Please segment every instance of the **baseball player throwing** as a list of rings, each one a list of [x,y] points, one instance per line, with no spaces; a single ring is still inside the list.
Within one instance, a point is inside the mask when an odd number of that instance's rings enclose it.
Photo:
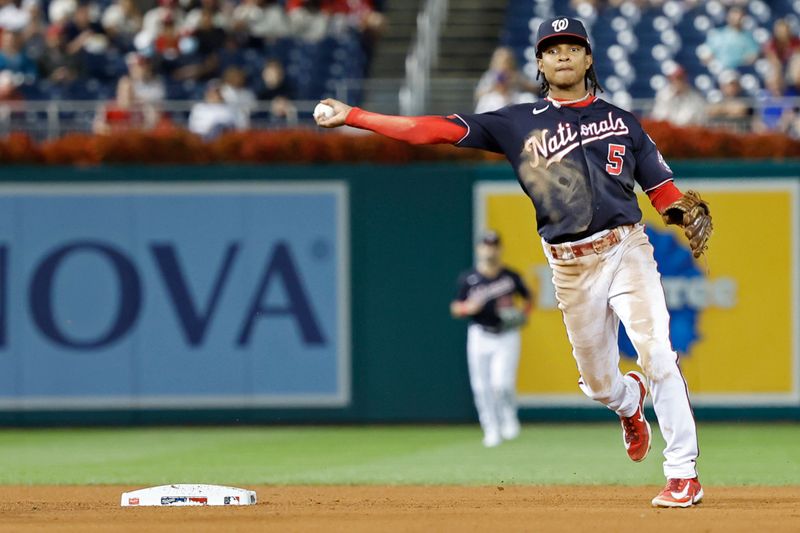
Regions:
[[[504,440],[511,440],[519,435],[520,425],[518,420],[515,389],[520,347],[520,328],[525,322],[531,307],[530,293],[518,274],[502,264],[500,236],[495,232],[485,232],[476,247],[477,264],[475,268],[461,275],[459,279],[457,298],[450,304],[451,314],[456,318],[469,317],[470,321],[467,340],[467,352],[470,383],[481,427],[484,433],[483,444],[487,447],[495,447]],[[515,294],[525,300],[522,308],[517,307],[514,301]]]
[[[695,423],[684,378],[669,339],[669,316],[651,245],[644,231],[634,189],[638,182],[667,224],[681,225],[696,258],[705,251],[712,228],[708,205],[692,190],[683,195],[673,183],[672,172],[635,116],[594,96],[599,84],[593,68],[592,49],[581,21],[563,17],[544,21],[537,30],[537,60],[546,98],[538,103],[510,106],[491,113],[442,117],[404,117],[379,115],[332,100],[323,101],[335,109],[332,117],[317,120],[320,127],[350,125],[416,144],[448,143],[503,153],[514,168],[520,184],[533,203],[544,252],[553,271],[553,284],[580,375],[579,386],[586,395],[613,410],[621,419],[625,447],[631,460],[642,461],[650,450],[651,432],[642,407],[649,388],[665,442],[663,470],[668,484],[652,501],[654,506],[689,507],[701,501],[704,494],[697,477],[696,460],[699,454]],[[619,370],[618,325],[621,319],[638,354],[637,362],[645,376],[633,371],[623,376]]]

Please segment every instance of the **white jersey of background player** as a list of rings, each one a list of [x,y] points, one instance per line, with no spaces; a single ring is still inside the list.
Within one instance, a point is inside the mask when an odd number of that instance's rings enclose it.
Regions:
[[[487,448],[499,445],[503,439],[509,440],[518,437],[520,430],[517,409],[515,388],[520,352],[520,328],[531,307],[531,299],[529,291],[518,274],[502,264],[500,238],[496,232],[490,231],[484,234],[476,248],[477,266],[459,277],[457,298],[451,303],[451,312],[454,317],[470,317],[470,324],[468,330],[467,349],[470,383],[484,436],[483,443]],[[525,302],[521,310],[514,303],[515,294]]]

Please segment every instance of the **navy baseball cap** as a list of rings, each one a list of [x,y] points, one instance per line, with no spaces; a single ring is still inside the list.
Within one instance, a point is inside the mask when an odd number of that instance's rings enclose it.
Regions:
[[[499,235],[496,231],[488,230],[481,234],[480,243],[492,246],[498,246],[502,243]]]
[[[546,20],[540,24],[537,35],[536,53],[537,57],[541,57],[543,43],[552,39],[560,37],[568,41],[571,39],[579,42],[586,48],[587,54],[591,54],[591,49],[586,30],[582,22],[573,18],[561,17]]]

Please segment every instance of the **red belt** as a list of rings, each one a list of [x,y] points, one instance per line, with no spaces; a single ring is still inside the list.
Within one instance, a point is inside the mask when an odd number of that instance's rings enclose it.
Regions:
[[[574,244],[566,243],[555,245],[548,245],[551,256],[555,259],[564,260],[594,254],[599,254],[609,249],[620,242],[621,242],[620,229],[628,229],[633,226],[620,226],[606,234],[591,241],[579,244]]]

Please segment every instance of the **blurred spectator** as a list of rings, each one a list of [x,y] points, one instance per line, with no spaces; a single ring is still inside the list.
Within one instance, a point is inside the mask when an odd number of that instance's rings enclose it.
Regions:
[[[105,32],[118,48],[124,51],[132,50],[133,44],[133,40],[136,35],[142,28],[142,16],[141,12],[133,0],[117,0],[106,8],[102,15],[101,22]]]
[[[40,0],[21,0],[21,6],[27,15],[27,22],[22,30],[23,38],[26,48],[32,47],[43,46],[43,35],[48,23],[44,19],[44,13],[40,5]]]
[[[205,9],[200,12],[200,16],[195,29],[192,34],[197,41],[197,48],[199,53],[204,54],[208,54],[216,52],[224,45],[226,38],[226,33],[224,29],[216,24],[213,11]]]
[[[206,139],[212,139],[225,132],[236,128],[237,124],[236,114],[232,107],[224,102],[221,93],[221,83],[217,80],[211,80],[207,86],[204,101],[193,105],[189,117],[188,127],[190,131]]]
[[[375,0],[321,0],[320,4],[321,12],[329,17],[329,21],[326,33],[337,36],[346,35],[356,32],[365,55],[367,75],[371,62],[376,43],[387,28],[387,20],[384,14],[375,9]]]
[[[506,106],[515,104],[532,102],[536,101],[536,97],[532,93],[526,92],[520,92],[515,89],[509,77],[506,73],[501,72],[496,74],[491,87],[481,95],[477,102],[475,112],[478,113],[484,113],[494,111]]]
[[[77,54],[83,51],[94,54],[103,54],[107,49],[108,45],[108,41],[101,24],[93,19],[92,6],[87,3],[79,3],[71,17],[64,26],[64,32],[67,43],[66,51],[70,54]]]
[[[727,26],[711,30],[704,46],[701,59],[707,63],[715,61],[724,69],[734,69],[744,65],[750,65],[758,58],[759,48],[752,34],[743,28],[744,11],[741,7],[732,6],[727,13]]]
[[[786,95],[792,97],[800,97],[800,52],[796,52],[791,58],[788,63],[786,70],[786,76],[787,84]]]
[[[23,30],[30,23],[30,15],[27,10],[19,7],[14,0],[0,0],[0,29],[15,32]]]
[[[236,125],[238,129],[247,129],[250,124],[250,115],[257,103],[255,94],[247,86],[247,81],[245,73],[242,69],[235,67],[228,67],[223,74],[223,81],[220,91],[223,100],[233,108],[236,115]]]
[[[237,35],[229,32],[224,35],[223,45],[217,52],[219,63],[219,71],[223,71],[230,66],[235,66],[244,67],[249,61],[244,55],[243,50],[250,47],[249,37],[242,35]],[[259,54],[263,51],[263,47],[258,47],[256,53]]]
[[[164,19],[153,43],[153,47],[158,60],[158,67],[161,72],[168,75],[178,66],[178,61],[181,55],[179,46],[180,40],[180,36],[176,27],[174,20],[169,12],[165,12]]]
[[[800,97],[800,52],[793,54],[787,69],[787,75],[788,85],[785,94],[787,97],[796,99]],[[800,139],[800,111],[795,103],[790,119],[788,119],[788,134],[796,139]]]
[[[294,35],[308,42],[317,42],[324,38],[328,30],[329,18],[329,14],[321,10],[322,0],[287,0],[286,4],[286,8],[288,15],[290,32]]]
[[[651,117],[656,120],[665,120],[677,125],[701,124],[705,122],[706,116],[706,102],[703,96],[691,86],[687,78],[687,73],[683,67],[678,66],[668,75],[668,83],[657,91]]]
[[[52,0],[47,7],[48,19],[51,25],[64,24],[71,18],[77,8],[77,0]]]
[[[35,79],[37,75],[37,68],[35,64],[23,51],[22,38],[20,33],[6,30],[2,32],[0,39],[0,70],[6,70],[23,75],[29,79]]]
[[[538,89],[538,85],[526,78],[518,69],[516,59],[512,49],[508,47],[498,47],[493,53],[488,70],[482,75],[475,89],[475,100],[478,108],[494,107],[494,104],[489,105],[489,101],[497,98],[490,93],[495,94],[499,92],[512,94],[510,101],[516,103],[535,100],[534,94]],[[483,105],[479,104],[482,99],[488,101]],[[499,109],[502,105],[493,109]]]
[[[184,19],[181,31],[193,32],[197,28],[204,11],[209,11],[212,15],[213,26],[220,29],[226,30],[231,26],[232,10],[231,4],[226,2],[223,9],[220,6],[218,0],[200,0],[200,5],[187,13]]]
[[[19,31],[25,52],[25,54],[38,66],[39,60],[44,52],[45,46],[47,23],[43,20],[44,14],[39,5],[37,0],[23,0],[22,5],[29,15],[29,19],[27,25]]]
[[[771,131],[788,133],[794,114],[790,99],[785,97],[785,88],[782,74],[778,71],[773,71],[765,78],[765,87],[758,96],[757,101],[756,114],[753,126],[753,131],[760,132]]]
[[[282,63],[274,59],[266,62],[262,71],[261,76],[263,85],[258,94],[258,100],[270,101],[271,105],[271,114],[277,118],[285,118],[291,120],[296,119],[297,111],[291,100],[294,96],[291,87],[287,81]]]
[[[764,56],[768,59],[773,66],[773,68],[782,70],[789,62],[794,54],[800,50],[800,38],[792,33],[791,27],[785,19],[779,19],[774,22],[772,37],[763,47]]]
[[[582,5],[586,5],[590,6],[596,10],[600,7],[601,1],[599,0],[570,0],[569,4],[572,9],[577,12]]]
[[[94,133],[102,135],[134,129],[150,129],[156,124],[158,112],[151,106],[144,105],[136,101],[133,85],[129,77],[122,77],[117,84],[116,97],[113,102],[102,105],[98,110],[93,125]]]
[[[288,19],[283,8],[277,0],[244,0],[234,9],[232,25],[235,30],[244,31],[258,39],[270,42],[287,36],[289,31]]]
[[[800,114],[795,113],[792,118],[789,124],[788,135],[795,139],[800,139]]]
[[[321,0],[321,11],[331,16],[334,31],[340,31],[352,28],[371,39],[378,37],[386,28],[386,19],[383,14],[375,10],[373,0]]]
[[[219,52],[226,44],[226,34],[224,30],[214,24],[213,12],[204,8],[197,23],[197,27],[192,34],[181,43],[181,47],[184,54],[181,67],[174,71],[173,78],[177,80],[193,80],[198,81],[207,80],[218,75],[220,65]],[[191,43],[190,47],[185,43]]]
[[[800,37],[794,34],[790,24],[786,18],[780,18],[775,20],[771,37],[764,45],[764,56],[772,60],[777,63],[786,64],[795,52],[800,51]]]
[[[24,99],[22,94],[19,90],[19,86],[22,82],[22,77],[19,73],[14,73],[8,70],[0,70],[0,101],[5,102],[16,101],[20,101]]]
[[[748,104],[739,82],[739,76],[737,72],[732,70],[726,70],[721,74],[718,81],[722,97],[720,101],[713,104],[708,107],[708,116],[712,121],[724,124],[742,127],[739,129],[747,129],[753,113],[752,107]]]
[[[184,12],[178,5],[177,0],[159,0],[159,5],[147,11],[143,17],[142,26],[142,30],[134,37],[134,42],[137,49],[141,51],[146,51],[152,47],[156,38],[161,32],[161,28],[165,20],[171,20],[173,25],[177,28],[182,27],[184,19]]]
[[[76,56],[68,54],[66,48],[66,40],[62,28],[58,25],[51,25],[45,32],[45,46],[38,61],[38,67],[41,77],[57,85],[67,86],[78,77],[82,65]]]
[[[164,83],[160,76],[155,74],[151,59],[138,53],[129,53],[126,57],[126,62],[135,100],[147,104],[158,105],[165,99],[166,92]]]

